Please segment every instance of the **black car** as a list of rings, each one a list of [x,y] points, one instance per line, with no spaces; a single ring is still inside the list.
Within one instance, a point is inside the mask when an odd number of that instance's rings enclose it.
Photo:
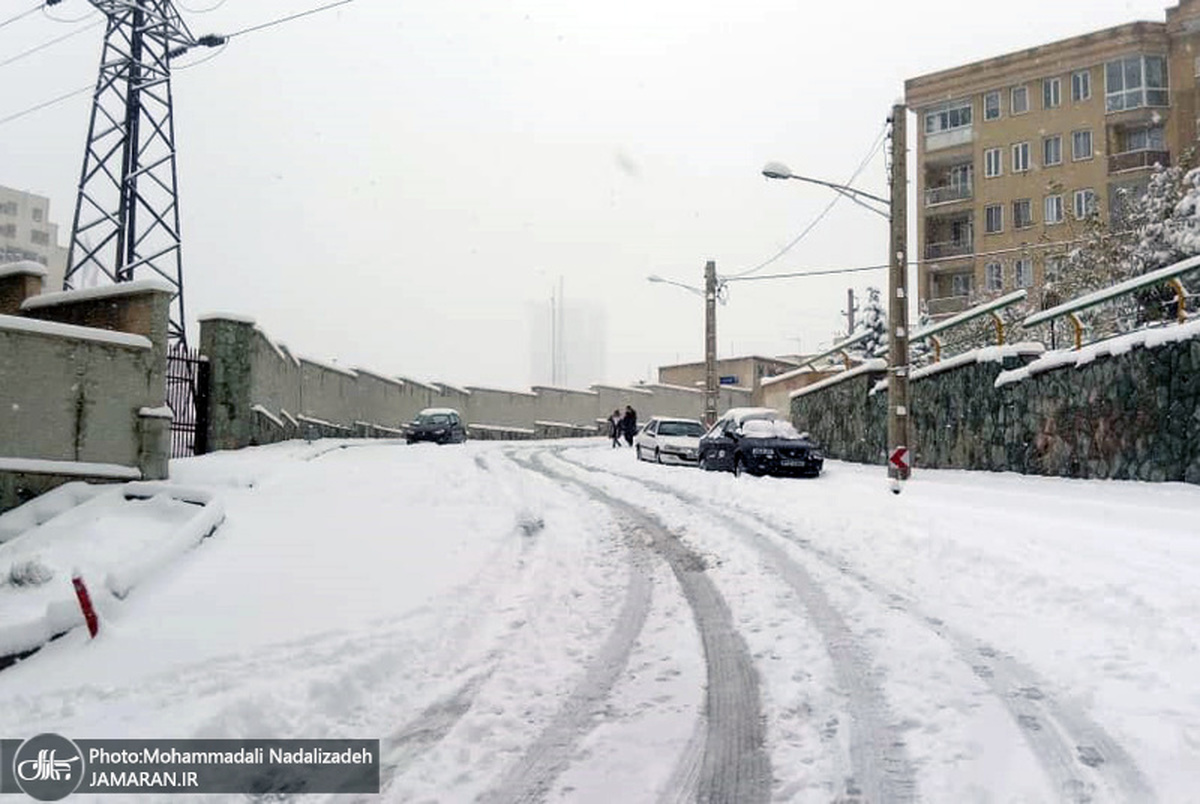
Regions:
[[[710,471],[731,471],[737,476],[744,472],[754,475],[798,476],[817,477],[823,468],[823,454],[819,446],[805,433],[798,433],[791,423],[779,417],[777,411],[767,408],[735,408],[726,412],[699,441],[699,466]]]
[[[415,420],[406,427],[406,440],[409,445],[421,441],[431,441],[439,444],[462,443],[466,440],[466,431],[460,415],[457,410],[446,408],[430,408],[421,411]]]

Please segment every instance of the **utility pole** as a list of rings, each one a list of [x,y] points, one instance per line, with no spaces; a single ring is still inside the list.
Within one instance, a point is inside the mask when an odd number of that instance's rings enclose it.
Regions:
[[[893,492],[899,495],[901,488],[900,482],[909,478],[911,462],[908,393],[909,354],[908,345],[907,250],[906,244],[907,224],[906,135],[907,111],[905,104],[895,104],[889,120],[891,143],[890,176],[890,230],[888,416],[888,470]]]
[[[710,427],[717,421],[718,389],[716,365],[716,319],[717,281],[715,261],[709,260],[705,267],[705,377],[706,375],[704,410],[706,426]]]
[[[855,326],[855,313],[857,309],[855,302],[853,288],[847,290],[848,297],[846,315],[848,319],[847,337],[853,335]]]

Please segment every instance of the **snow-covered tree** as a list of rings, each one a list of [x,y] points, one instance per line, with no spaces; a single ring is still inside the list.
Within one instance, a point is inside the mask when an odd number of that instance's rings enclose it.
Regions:
[[[884,348],[887,342],[887,313],[882,304],[880,289],[870,286],[867,290],[867,298],[864,304],[860,323],[856,328],[856,334],[865,331],[872,334],[856,346],[865,359],[872,359],[876,353]]]

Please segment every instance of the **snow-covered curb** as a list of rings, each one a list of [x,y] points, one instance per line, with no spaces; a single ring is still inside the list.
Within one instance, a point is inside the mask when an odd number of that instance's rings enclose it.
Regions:
[[[140,468],[114,464],[56,460],[0,457],[0,471],[7,472],[54,475],[77,477],[98,477],[119,480],[139,480],[142,476]]]
[[[1138,331],[1086,346],[1078,350],[1064,350],[1051,352],[1019,369],[1002,372],[995,381],[994,385],[997,389],[1047,371],[1068,366],[1080,367],[1086,365],[1103,356],[1115,356],[1127,353],[1136,347],[1152,348],[1200,337],[1200,319],[1180,325],[1174,325]]]

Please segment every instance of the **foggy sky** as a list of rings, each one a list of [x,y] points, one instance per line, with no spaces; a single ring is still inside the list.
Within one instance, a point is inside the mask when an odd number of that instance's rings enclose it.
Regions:
[[[685,290],[646,282],[652,273],[699,285],[708,258],[726,275],[744,271],[774,255],[830,202],[829,190],[796,182],[767,181],[758,171],[770,159],[827,181],[845,182],[873,144],[908,77],[1138,19],[1162,20],[1165,4],[1151,0],[1050,4],[1017,0],[983,14],[977,4],[939,0],[845,3],[630,0],[590,3],[555,0],[358,0],[341,8],[234,39],[223,52],[199,51],[178,60],[174,81],[189,337],[198,341],[195,315],[219,310],[248,315],[301,354],[426,379],[521,388],[531,381],[528,309],[549,298],[561,275],[567,298],[600,304],[606,320],[606,382],[652,379],[658,364],[703,359],[703,302]],[[886,271],[736,285],[718,315],[718,354],[811,352],[843,328],[846,289],[886,284]],[[0,184],[51,196],[51,218],[69,232],[90,104],[86,94],[0,127]],[[1,69],[0,118],[94,82],[104,28],[98,27]],[[843,200],[805,240],[761,274],[886,263],[887,226],[881,219]],[[318,5],[320,0],[228,1],[206,14],[215,0],[191,0],[179,6],[194,34],[227,33]],[[0,60],[79,27],[36,15],[0,29]],[[881,154],[867,166],[856,186],[880,196],[888,193]],[[83,0],[63,0],[53,15],[78,20],[92,7]],[[0,0],[0,20],[30,8],[31,0]]]

